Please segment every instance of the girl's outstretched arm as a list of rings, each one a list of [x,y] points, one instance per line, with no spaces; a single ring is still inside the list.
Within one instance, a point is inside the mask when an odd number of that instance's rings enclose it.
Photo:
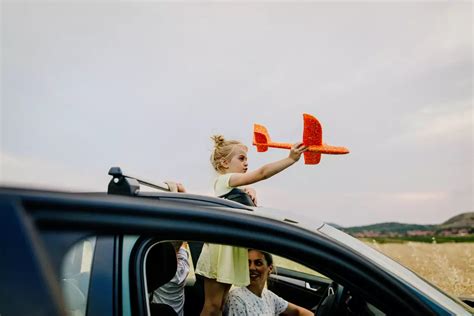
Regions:
[[[248,185],[254,183],[267,179],[280,172],[292,165],[300,159],[301,154],[307,150],[307,146],[305,146],[300,142],[293,145],[290,151],[289,156],[285,158],[278,161],[267,164],[253,171],[245,173],[236,173],[231,176],[229,180],[229,185],[232,187],[236,187],[244,185]]]

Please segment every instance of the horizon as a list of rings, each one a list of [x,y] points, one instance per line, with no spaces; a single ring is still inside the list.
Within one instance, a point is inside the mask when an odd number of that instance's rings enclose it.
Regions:
[[[474,212],[463,212],[456,215],[454,215],[447,219],[439,223],[416,223],[399,221],[381,222],[373,223],[369,224],[365,224],[353,226],[343,226],[339,225],[336,223],[327,223],[330,224],[335,224],[343,228],[349,228],[360,227],[376,225],[381,224],[388,224],[392,223],[397,224],[418,225],[423,226],[434,226],[441,225],[447,221],[451,219],[460,215],[467,214],[474,214]]]

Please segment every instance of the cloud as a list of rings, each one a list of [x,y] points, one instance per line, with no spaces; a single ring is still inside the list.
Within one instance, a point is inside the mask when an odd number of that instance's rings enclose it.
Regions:
[[[463,132],[473,128],[473,116],[474,112],[472,107],[461,109],[457,112],[447,112],[447,110],[435,111],[431,108],[427,109],[423,109],[420,111],[420,115],[428,115],[428,122],[426,122],[432,126],[427,127],[426,125],[417,127],[417,134],[421,137],[437,137],[442,134]]]
[[[43,189],[65,191],[105,191],[107,183],[104,177],[98,177],[93,175],[100,174],[93,170],[78,170],[72,166],[69,166],[63,162],[54,161],[50,159],[46,160],[34,157],[27,157],[16,154],[12,154],[4,152],[0,152],[0,184],[4,186],[10,186]]]
[[[402,192],[398,191],[392,192],[378,192],[373,192],[347,193],[343,197],[351,200],[368,201],[372,201],[370,203],[386,205],[385,209],[396,209],[401,206],[413,206],[421,204],[436,203],[449,200],[452,197],[450,193],[446,191],[410,191]]]
[[[397,192],[399,193],[382,194],[385,198],[398,200],[402,202],[429,202],[440,201],[445,200],[449,195],[445,192]]]
[[[466,106],[454,105],[440,108],[432,107],[425,107],[406,117],[402,121],[402,130],[400,134],[391,139],[390,144],[399,143],[439,142],[443,140],[470,138],[472,143],[473,131],[473,123],[474,111],[471,103]]]

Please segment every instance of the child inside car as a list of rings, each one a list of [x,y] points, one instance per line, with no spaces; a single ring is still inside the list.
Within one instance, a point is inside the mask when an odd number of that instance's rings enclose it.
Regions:
[[[165,304],[171,306],[179,316],[185,315],[184,314],[183,310],[185,298],[184,289],[186,281],[190,268],[188,254],[185,248],[185,242],[181,241],[172,241],[171,243],[176,251],[177,263],[177,268],[175,276],[167,283],[158,288],[153,292],[152,303]]]
[[[291,166],[298,161],[307,148],[303,143],[295,143],[292,147],[288,157],[265,165],[253,171],[248,171],[247,153],[248,149],[243,143],[235,140],[226,140],[220,134],[212,137],[214,144],[214,150],[211,156],[211,163],[218,174],[214,184],[214,190],[216,196],[236,201],[251,206],[256,206],[256,194],[254,190],[243,187],[269,178]],[[204,305],[201,315],[222,315],[222,310],[225,298],[231,286],[247,286],[250,282],[248,268],[248,256],[247,249],[243,248],[221,245],[209,244],[205,243],[196,267],[196,273],[204,277],[204,286],[205,296]]]

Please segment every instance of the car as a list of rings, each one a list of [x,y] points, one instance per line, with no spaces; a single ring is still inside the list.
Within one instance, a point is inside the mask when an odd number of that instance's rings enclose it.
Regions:
[[[111,168],[109,173],[112,177],[106,193],[73,193],[11,188],[0,188],[1,263],[0,302],[0,315],[170,315],[174,312],[149,302],[153,290],[169,281],[176,271],[176,256],[169,243],[174,240],[187,240],[194,266],[203,243],[216,243],[263,250],[274,254],[277,271],[268,282],[269,289],[289,301],[315,311],[319,315],[472,315],[473,307],[445,293],[406,268],[356,239],[326,223],[309,218],[296,218],[297,212],[251,207],[220,198],[185,193],[145,192],[142,187],[151,183],[124,175],[120,168]],[[203,301],[202,279],[191,272],[185,290],[185,315],[199,315]]]

